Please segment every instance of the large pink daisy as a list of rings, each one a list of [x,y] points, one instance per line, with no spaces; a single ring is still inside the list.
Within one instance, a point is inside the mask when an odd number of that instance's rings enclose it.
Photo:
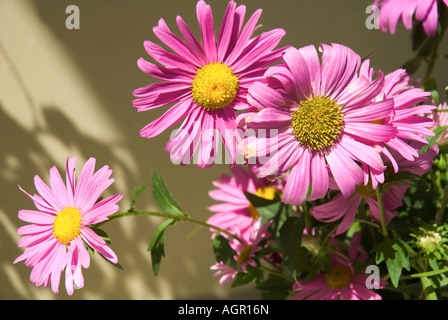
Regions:
[[[40,195],[31,195],[20,189],[31,198],[38,210],[19,210],[18,217],[22,220],[31,224],[23,226],[18,229],[18,234],[24,235],[19,242],[19,247],[25,247],[25,251],[13,263],[25,260],[25,265],[32,268],[30,279],[37,287],[43,284],[46,288],[51,281],[52,292],[58,293],[61,273],[65,268],[65,283],[67,294],[72,295],[75,287],[82,288],[84,284],[81,267],[88,268],[90,263],[90,258],[86,246],[87,245],[115,264],[119,261],[114,252],[107,246],[106,242],[87,226],[108,220],[108,216],[116,212],[120,208],[115,204],[123,197],[120,193],[98,201],[101,195],[115,180],[110,178],[112,172],[106,165],[94,174],[95,159],[91,158],[87,161],[81,171],[76,184],[75,177],[76,156],[67,160],[66,183],[65,185],[56,167],[50,168],[50,188],[45,184],[40,177],[36,175],[34,180],[36,189]]]
[[[384,117],[380,117],[372,122],[393,127],[395,130],[393,136],[388,140],[374,146],[391,162],[395,172],[398,172],[398,165],[391,152],[409,161],[413,161],[419,156],[418,151],[415,147],[409,144],[409,140],[427,144],[426,136],[435,136],[430,128],[434,125],[434,121],[429,117],[435,106],[421,103],[427,102],[430,93],[416,87],[410,83],[410,77],[404,69],[399,69],[386,75],[384,85],[379,95],[373,101],[381,101],[385,99],[394,99],[394,108],[390,115]],[[384,173],[375,171],[374,169],[365,167],[365,184],[369,178],[374,189],[376,189],[377,183],[384,183]],[[360,74],[373,83],[374,69],[369,67],[371,61],[367,60],[361,65]]]
[[[155,34],[172,52],[146,40],[144,45],[149,55],[162,66],[157,65],[140,58],[137,63],[141,70],[151,76],[165,81],[150,84],[132,92],[137,98],[132,102],[138,111],[144,111],[175,103],[160,117],[140,130],[141,137],[153,138],[185,118],[177,133],[173,134],[166,147],[173,163],[189,164],[194,153],[198,149],[197,162],[198,167],[211,167],[215,161],[222,141],[230,158],[229,162],[235,165],[237,158],[236,145],[239,132],[235,120],[237,116],[236,110],[243,110],[249,108],[246,99],[248,87],[263,76],[266,67],[280,59],[284,49],[274,50],[285,33],[282,29],[277,29],[252,37],[261,14],[261,9],[256,11],[243,26],[246,9],[244,5],[237,7],[235,1],[230,1],[226,10],[218,38],[216,40],[212,11],[210,6],[201,0],[197,4],[196,10],[202,38],[201,42],[194,36],[181,17],[177,17],[177,25],[184,39],[184,41],[170,30],[164,20],[160,19],[159,24],[153,30]]]
[[[329,178],[331,174],[338,187],[345,196],[350,195],[363,180],[363,166],[367,166],[382,173],[386,168],[377,149],[373,145],[389,140],[393,136],[396,129],[390,126],[370,122],[390,115],[394,107],[393,98],[372,103],[373,99],[381,92],[384,84],[384,76],[380,71],[376,80],[372,82],[363,75],[358,75],[361,58],[349,48],[338,44],[327,45],[321,44],[320,49],[322,53],[322,64],[314,46],[308,46],[300,49],[288,48],[284,56],[285,64],[269,68],[265,75],[266,80],[250,87],[248,100],[260,111],[249,116],[248,127],[256,130],[266,128],[270,133],[255,139],[245,139],[245,152],[248,157],[260,158],[270,154],[267,161],[256,161],[248,159],[258,177],[279,176],[288,173],[286,184],[281,201],[292,204],[301,204],[309,194],[308,200],[321,199],[329,190]]]
[[[441,1],[435,0],[375,0],[373,4],[379,6],[379,12],[380,26],[383,32],[387,32],[389,30],[391,34],[395,33],[398,22],[401,20],[404,26],[407,30],[411,30],[416,22],[421,22],[425,32],[427,35],[432,36],[436,35],[438,24],[438,3],[441,4]],[[445,6],[448,6],[448,0],[443,0]]]

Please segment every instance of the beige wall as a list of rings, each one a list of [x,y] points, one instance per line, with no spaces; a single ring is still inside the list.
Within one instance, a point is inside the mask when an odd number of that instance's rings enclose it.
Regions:
[[[16,217],[19,209],[33,209],[33,203],[17,189],[19,185],[34,194],[33,175],[38,174],[47,182],[49,168],[55,163],[62,172],[67,157],[76,154],[81,162],[92,156],[97,158],[97,168],[109,163],[116,181],[110,191],[126,194],[120,205],[126,210],[129,203],[129,194],[135,185],[151,185],[150,175],[152,170],[163,176],[173,193],[188,214],[205,220],[210,215],[206,208],[212,203],[207,194],[213,180],[228,169],[222,164],[210,169],[199,169],[192,165],[182,168],[171,163],[164,147],[170,133],[165,133],[151,140],[141,138],[137,133],[143,126],[160,115],[161,111],[138,113],[132,106],[132,90],[154,81],[139,70],[135,63],[139,57],[148,58],[142,44],[144,40],[157,41],[151,30],[162,16],[175,31],[175,16],[181,14],[196,33],[195,1],[115,0],[0,0],[0,299],[64,299],[68,298],[62,283],[57,297],[47,288],[36,288],[29,280],[30,270],[22,263],[12,266],[12,262],[19,254],[17,228],[24,224]],[[118,256],[124,271],[116,269],[95,255],[89,269],[84,271],[85,288],[76,291],[73,297],[79,299],[184,299],[259,298],[251,286],[232,290],[230,286],[220,287],[209,268],[214,262],[209,231],[189,224],[180,224],[167,232],[166,253],[159,276],[153,277],[147,246],[160,219],[143,217],[134,217],[112,222],[104,227],[112,239],[112,247]],[[400,27],[396,36],[389,36],[377,30],[367,30],[365,26],[367,0],[254,0],[237,2],[247,4],[249,14],[261,6],[264,10],[261,20],[263,31],[281,26],[288,32],[282,43],[298,47],[310,44],[337,42],[350,46],[362,56],[372,50],[372,65],[390,73],[412,55],[409,39],[411,34]],[[81,30],[67,30],[65,8],[71,4],[79,5],[81,16]],[[221,21],[227,1],[211,1],[217,24]],[[148,190],[138,202],[138,208],[157,209]],[[437,78],[441,86],[447,86],[446,61],[438,65]]]

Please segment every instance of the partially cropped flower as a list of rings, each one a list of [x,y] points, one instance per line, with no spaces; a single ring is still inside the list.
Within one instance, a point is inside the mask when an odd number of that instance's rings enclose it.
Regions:
[[[437,129],[436,128],[448,126],[448,104],[445,102],[441,103],[443,104],[439,104],[436,110],[434,110],[430,117],[435,121],[433,129]],[[448,143],[448,128],[446,129],[445,129],[443,133],[438,136],[437,143],[440,145],[444,145]]]
[[[394,108],[392,113],[385,117],[379,117],[372,123],[379,123],[383,125],[389,126],[395,129],[394,133],[389,140],[383,142],[374,146],[391,162],[395,172],[399,171],[397,163],[390,151],[392,151],[409,161],[413,161],[419,156],[418,151],[415,147],[409,144],[409,141],[416,141],[427,145],[427,136],[434,136],[434,132],[430,131],[435,122],[429,117],[436,106],[428,104],[421,104],[427,102],[430,93],[416,87],[410,83],[410,77],[404,69],[399,69],[386,75],[383,89],[374,101],[382,101],[385,99],[393,99],[394,103]],[[375,190],[378,183],[384,183],[384,172],[377,172],[371,168],[365,168],[365,183],[370,177],[372,186]],[[373,69],[369,67],[370,61],[366,60],[361,67],[361,74],[367,79],[372,82]]]
[[[254,259],[256,252],[262,249],[260,242],[265,238],[270,236],[268,229],[271,223],[271,220],[261,225],[261,217],[252,222],[247,238],[245,237],[236,230],[233,233],[243,241],[241,242],[235,239],[230,241],[230,246],[234,249],[237,254],[234,258],[241,270],[239,271],[227,265],[222,262],[218,262],[209,269],[216,271],[214,275],[216,277],[221,277],[219,281],[220,285],[223,285],[235,278],[238,272],[246,272],[248,265],[255,267],[257,265]]]
[[[373,4],[379,6],[379,14],[380,26],[383,32],[389,32],[394,35],[399,21],[401,21],[407,30],[411,30],[415,24],[421,22],[425,33],[430,36],[435,36],[437,32],[439,15],[438,12],[438,5],[448,6],[448,0],[439,1],[437,0],[375,0]]]
[[[367,254],[360,244],[361,235],[359,232],[354,234],[351,241],[347,260],[336,254],[331,254],[331,261],[332,267],[329,274],[321,273],[315,279],[308,281],[299,281],[299,284],[294,284],[293,287],[295,294],[293,299],[298,300],[379,300],[383,299],[380,295],[366,287],[368,275],[361,271],[358,275],[354,274],[353,262],[364,262],[367,258]],[[383,279],[379,279],[378,286],[383,289],[386,283]]]
[[[258,134],[256,139],[243,141],[246,149],[251,149],[255,159],[265,157],[266,161],[252,161],[253,169],[258,177],[279,176],[289,173],[281,201],[292,204],[301,204],[309,193],[309,200],[322,198],[327,193],[331,174],[339,188],[345,196],[350,195],[363,180],[363,169],[359,164],[383,172],[386,167],[374,145],[388,140],[395,134],[395,128],[381,124],[371,123],[376,119],[389,116],[393,112],[394,104],[393,99],[387,99],[377,102],[371,102],[383,90],[384,80],[383,74],[379,72],[376,80],[371,82],[363,76],[358,76],[361,58],[349,48],[338,44],[327,45],[321,44],[319,50],[323,53],[321,65],[315,46],[308,46],[300,49],[288,48],[284,56],[285,64],[268,68],[265,82],[259,82],[250,87],[248,99],[252,105],[258,108],[259,112],[250,116],[247,126],[253,130],[267,129],[270,134],[262,135]]]
[[[235,122],[237,115],[236,111],[250,108],[246,100],[248,87],[263,76],[266,67],[280,59],[284,49],[274,50],[281,40],[285,33],[283,29],[274,29],[252,38],[262,11],[258,9],[243,26],[246,9],[245,5],[237,6],[234,1],[229,1],[218,36],[216,39],[212,9],[202,0],[198,0],[196,9],[202,40],[197,39],[180,16],[175,20],[184,40],[173,33],[162,18],[153,30],[155,34],[172,52],[149,41],[145,41],[144,46],[150,56],[163,66],[156,65],[141,58],[137,62],[141,70],[151,76],[165,81],[150,84],[134,91],[134,96],[139,97],[132,102],[139,112],[150,110],[174,103],[162,116],[141,129],[140,136],[151,139],[184,119],[178,131],[172,135],[165,149],[169,154],[173,163],[189,164],[196,151],[198,151],[197,162],[198,167],[209,167],[213,165],[222,140],[232,164],[236,163],[237,155],[236,148],[237,140],[241,134]]]
[[[231,232],[237,231],[245,237],[251,232],[251,227],[254,221],[261,217],[255,207],[251,204],[246,196],[245,192],[253,194],[261,198],[269,200],[274,200],[276,196],[281,197],[283,186],[281,178],[275,182],[271,182],[266,179],[259,179],[250,171],[241,166],[236,166],[231,169],[232,176],[224,174],[220,176],[220,180],[212,183],[217,188],[209,192],[211,198],[222,203],[212,205],[208,209],[215,213],[208,219],[208,223]]]
[[[75,178],[76,157],[67,160],[66,169],[66,182],[65,185],[56,167],[50,168],[50,187],[45,184],[40,177],[36,175],[34,181],[36,189],[40,195],[31,195],[20,189],[33,200],[37,210],[19,210],[18,217],[29,224],[18,228],[18,234],[24,235],[19,241],[19,247],[25,247],[25,251],[13,263],[25,260],[25,265],[32,268],[30,279],[37,287],[43,284],[46,288],[50,283],[53,292],[58,294],[61,274],[65,268],[65,286],[68,294],[72,295],[75,287],[81,288],[85,285],[82,273],[82,267],[88,268],[90,264],[90,257],[85,245],[88,245],[114,264],[118,262],[117,256],[107,245],[105,241],[94,232],[88,226],[108,220],[108,216],[116,212],[119,208],[116,203],[122,198],[121,194],[112,195],[102,200],[98,201],[103,192],[115,181],[109,177],[113,173],[106,165],[94,173],[96,159],[90,158],[84,165],[76,183]]]
[[[359,206],[363,200],[368,204],[370,215],[373,220],[380,222],[381,220],[376,192],[372,186],[372,181],[365,185],[357,186],[354,192],[348,198],[339,193],[327,203],[311,208],[311,212],[316,219],[320,221],[327,222],[341,221],[336,232],[337,235],[347,231],[352,224],[356,216]],[[410,182],[394,181],[395,174],[392,164],[386,159],[387,168],[385,174],[385,180],[383,184],[383,192],[382,197],[386,224],[399,213],[394,210],[401,206],[403,197],[405,193],[410,186]],[[414,161],[409,161],[395,152],[392,152],[397,162],[399,168],[399,172],[409,172],[418,175],[422,175],[429,171],[432,166],[434,158],[437,156],[439,149],[436,145],[422,154]],[[416,142],[410,144],[417,152],[422,148],[423,144]]]

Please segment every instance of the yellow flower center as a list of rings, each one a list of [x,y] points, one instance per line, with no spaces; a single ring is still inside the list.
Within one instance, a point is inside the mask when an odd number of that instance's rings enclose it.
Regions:
[[[232,71],[227,65],[220,63],[210,63],[198,69],[192,84],[192,88],[193,100],[198,104],[207,110],[214,110],[221,109],[229,105],[235,99],[239,86],[239,82],[237,76],[234,75]]]
[[[334,267],[332,267],[330,274],[326,274],[326,282],[331,288],[336,289],[340,289],[344,288],[351,282],[352,278],[352,274],[351,270],[348,266],[342,265],[338,265]]]
[[[375,120],[369,122],[371,123],[374,124],[381,124],[379,125],[383,124],[383,119],[379,119]]]
[[[358,195],[362,197],[376,197],[376,190],[374,190],[370,179],[367,185],[358,185],[355,190]]]
[[[310,99],[302,102],[297,110],[292,113],[291,125],[294,133],[298,140],[303,145],[308,147],[312,150],[320,150],[333,145],[340,135],[343,125],[343,115],[340,106],[328,97],[315,96]]]
[[[253,247],[252,245],[247,245],[247,246],[243,248],[243,249],[239,255],[237,259],[237,261],[238,265],[242,265],[243,263],[247,261],[247,259],[248,259]]]
[[[281,198],[281,194],[280,191],[275,188],[271,186],[263,186],[265,187],[258,188],[256,192],[255,191],[255,195],[261,198],[263,198],[267,200],[274,200],[276,194],[278,194]],[[254,220],[258,219],[260,216],[256,208],[251,203],[248,208],[249,214]]]
[[[53,223],[53,234],[61,243],[66,244],[73,240],[80,234],[81,226],[81,215],[79,209],[74,208],[70,207],[67,207],[61,211],[57,214],[55,219]]]
[[[362,197],[376,197],[376,190],[374,190],[370,179],[367,185],[358,185],[355,190],[358,195]],[[388,191],[390,188],[394,183],[392,182],[388,182],[391,176],[395,174],[393,167],[391,165],[387,165],[387,167],[385,171],[384,170],[384,175],[385,179],[383,189],[384,191]]]

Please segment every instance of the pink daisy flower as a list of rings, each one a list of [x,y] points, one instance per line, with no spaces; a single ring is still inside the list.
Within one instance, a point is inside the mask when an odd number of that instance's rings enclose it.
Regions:
[[[394,105],[393,98],[372,103],[373,99],[381,92],[384,84],[384,76],[380,71],[376,80],[372,82],[362,75],[358,75],[361,58],[347,47],[339,44],[326,45],[322,44],[319,49],[323,53],[321,65],[316,49],[312,45],[300,49],[288,48],[284,56],[285,64],[269,68],[265,75],[266,81],[254,84],[249,90],[248,101],[260,111],[251,115],[247,126],[255,130],[265,128],[269,130],[269,135],[262,136],[258,135],[256,139],[244,139],[245,149],[252,151],[246,153],[257,177],[278,176],[288,173],[282,199],[283,202],[297,205],[303,203],[312,185],[308,200],[320,199],[327,194],[331,174],[336,184],[345,196],[350,195],[363,180],[363,169],[358,163],[383,173],[386,168],[378,151],[373,145],[389,140],[394,134],[395,128],[371,122],[379,118],[388,117],[393,111]],[[267,161],[256,161],[270,153]]]
[[[108,216],[116,212],[120,208],[115,204],[123,197],[120,193],[98,201],[99,197],[115,180],[109,178],[112,173],[108,166],[104,166],[94,174],[95,159],[91,158],[87,161],[81,171],[76,184],[75,177],[76,156],[66,160],[66,185],[63,181],[56,167],[50,168],[50,187],[45,184],[40,177],[36,175],[34,181],[36,189],[40,195],[31,195],[19,188],[31,198],[38,210],[19,210],[18,217],[29,224],[18,228],[18,234],[24,235],[19,242],[19,247],[25,247],[25,251],[13,263],[25,260],[26,267],[32,267],[30,279],[37,287],[43,284],[46,288],[51,281],[51,289],[55,294],[59,292],[59,286],[61,273],[65,268],[65,283],[67,294],[72,295],[75,288],[82,288],[84,284],[81,267],[88,268],[90,263],[90,257],[85,245],[88,245],[114,264],[118,262],[117,256],[107,245],[105,241],[87,226],[108,220]]]
[[[164,20],[160,19],[159,24],[153,30],[155,34],[173,53],[149,41],[145,41],[144,46],[150,56],[163,66],[156,65],[141,58],[137,62],[141,70],[151,76],[165,81],[150,84],[134,91],[135,100],[133,104],[139,112],[154,109],[172,103],[176,103],[160,117],[141,129],[140,133],[142,137],[152,138],[185,119],[177,132],[172,135],[165,149],[169,153],[173,163],[189,164],[194,154],[198,149],[197,164],[200,168],[213,166],[220,144],[220,135],[232,165],[236,163],[237,154],[236,149],[237,138],[241,135],[235,122],[237,115],[236,110],[243,110],[249,107],[246,101],[248,87],[263,76],[266,67],[280,59],[284,49],[274,50],[281,40],[285,33],[283,29],[276,29],[252,38],[262,11],[258,9],[249,19],[243,28],[243,22],[246,10],[244,4],[237,7],[235,1],[229,1],[218,37],[216,40],[211,6],[200,0],[197,4],[196,10],[202,38],[202,43],[194,36],[181,17],[176,17],[177,25],[185,41],[170,31]]]
[[[379,12],[380,26],[383,32],[387,32],[389,28],[390,34],[395,34],[396,28],[399,21],[401,20],[404,26],[407,30],[411,30],[415,22],[421,22],[426,34],[430,36],[435,36],[437,32],[438,20],[438,0],[375,0],[373,4],[379,7]],[[448,0],[443,0],[445,6],[448,6]]]
[[[427,145],[426,137],[435,135],[430,129],[435,122],[428,117],[436,106],[430,105],[420,104],[427,101],[430,94],[422,89],[414,87],[410,82],[410,77],[404,69],[399,69],[386,75],[383,88],[378,96],[372,101],[377,102],[387,99],[393,99],[394,103],[393,112],[385,117],[381,117],[371,122],[389,126],[395,129],[394,134],[390,139],[374,146],[386,156],[391,163],[395,171],[398,172],[398,166],[396,161],[389,150],[394,151],[407,160],[412,161],[419,156],[416,148],[408,143],[409,140],[416,141]],[[363,167],[366,173],[365,178],[365,185],[369,181],[369,172],[373,189],[376,189],[377,183],[384,183],[384,173],[375,171],[375,169]],[[360,73],[367,79],[372,82],[374,70],[369,67],[370,61],[366,60],[361,67]]]
[[[437,129],[436,128],[448,126],[448,105],[445,101],[444,103],[438,105],[437,110],[433,110],[435,111],[429,116],[434,120],[434,125],[433,129]],[[448,130],[444,130],[444,132],[438,137],[437,142],[439,145],[443,145],[448,143]]]
[[[255,267],[257,265],[254,259],[256,252],[263,248],[259,244],[263,239],[270,236],[269,232],[267,231],[272,221],[268,221],[262,225],[260,217],[252,222],[248,236],[244,237],[236,228],[233,233],[240,238],[244,242],[239,242],[238,240],[234,239],[230,241],[230,246],[234,249],[237,254],[234,258],[241,269],[241,271],[236,270],[227,265],[222,262],[218,262],[209,269],[216,271],[214,277],[221,277],[219,281],[220,285],[223,285],[234,279],[239,272],[245,272],[248,265]]]
[[[366,260],[368,256],[360,244],[361,234],[358,232],[353,235],[348,254],[349,261],[336,254],[331,255],[332,268],[330,274],[319,274],[315,279],[308,281],[299,281],[299,284],[293,284],[294,300],[381,300],[383,297],[371,290],[367,289],[366,282],[368,275],[363,272],[361,272],[355,277],[352,263],[356,261],[362,262]],[[379,287],[383,288],[386,283],[383,279],[380,279]]]
[[[340,194],[337,195],[327,203],[311,208],[311,212],[316,219],[323,222],[333,222],[342,219],[336,232],[336,236],[347,231],[352,224],[356,216],[358,208],[363,199],[368,205],[372,220],[381,221],[378,203],[375,190],[373,189],[371,181],[366,185],[357,186],[351,196],[345,197]],[[385,161],[388,167],[385,174],[386,178],[384,184],[383,202],[386,224],[399,213],[394,211],[402,205],[402,200],[405,193],[410,186],[408,182],[399,183],[390,181],[394,174],[394,169],[390,162]],[[394,154],[398,164],[399,172],[410,172],[419,175],[423,175],[431,169],[433,162],[439,151],[436,144],[433,148],[428,150],[417,159],[411,162],[399,155]],[[418,142],[414,142],[410,144],[418,152],[424,144]]]
[[[240,166],[230,168],[232,176],[224,174],[220,176],[220,180],[212,183],[217,188],[209,192],[211,198],[222,203],[212,205],[208,209],[214,213],[208,220],[209,224],[217,226],[230,232],[237,230],[245,238],[250,234],[254,220],[257,220],[260,216],[255,207],[248,200],[244,192],[247,192],[268,200],[274,200],[277,194],[280,198],[283,186],[280,179],[275,182],[271,182],[266,179],[259,179],[250,171]]]

